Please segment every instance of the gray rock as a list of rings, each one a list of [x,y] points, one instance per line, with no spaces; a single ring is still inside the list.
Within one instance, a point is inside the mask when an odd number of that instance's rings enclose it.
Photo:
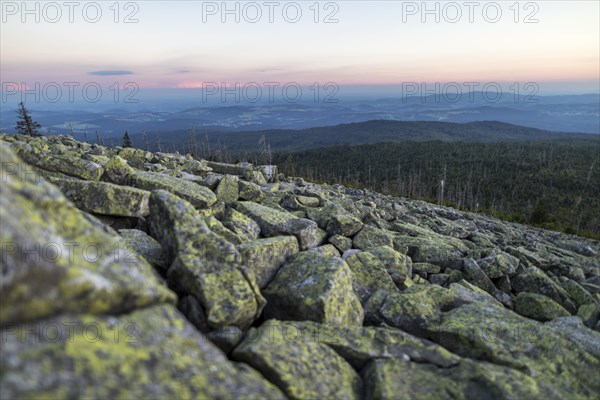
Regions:
[[[299,254],[289,262],[282,266],[276,275],[263,292],[267,302],[265,317],[289,320],[305,320],[342,325],[361,325],[363,320],[363,308],[352,290],[352,274],[347,264],[341,259],[332,257],[326,258],[314,253],[303,252]]]
[[[317,225],[314,221],[297,217],[287,212],[277,210],[260,204],[249,202],[239,202],[236,207],[238,211],[246,215],[258,223],[264,236],[294,235],[297,239],[301,250],[305,250],[320,245],[324,238]]]
[[[387,245],[385,246],[393,247],[393,242],[392,235],[388,232],[370,225],[366,225],[353,237],[353,247],[364,250],[374,247],[382,246]]]
[[[0,378],[0,394],[3,399],[22,398],[113,398],[144,398],[150,395],[159,398],[168,398],[184,392],[193,398],[245,398],[250,394],[260,398],[285,399],[280,390],[255,371],[239,368],[170,305],[158,305],[122,315],[90,318],[89,314],[64,315],[30,324],[13,327],[15,334],[6,336],[2,346],[3,372]],[[54,331],[39,335],[24,334],[48,327]]]
[[[315,341],[295,340],[293,331],[288,331],[287,326],[277,321],[269,321],[258,328],[253,328],[248,334],[245,339],[233,352],[234,359],[248,363],[280,388],[290,399],[312,399],[321,398],[344,399],[360,399],[362,392],[362,381],[356,372],[347,362],[328,346]]]
[[[122,229],[118,232],[124,239],[126,243],[130,246],[153,266],[161,271],[166,272],[168,266],[166,258],[159,243],[145,232],[135,229]]]
[[[237,247],[242,259],[242,263],[250,268],[254,273],[256,277],[258,285],[262,289],[268,284],[281,266],[292,256],[299,252],[298,241],[294,236],[277,236],[275,237],[255,240],[238,245]]]
[[[482,289],[491,294],[495,292],[496,288],[493,283],[488,276],[484,273],[475,260],[471,259],[466,259],[464,262],[463,268],[475,285]]]
[[[220,181],[215,191],[218,200],[225,203],[229,203],[237,201],[239,196],[239,189],[238,187],[239,183],[239,179],[237,176],[229,175],[224,175]]]

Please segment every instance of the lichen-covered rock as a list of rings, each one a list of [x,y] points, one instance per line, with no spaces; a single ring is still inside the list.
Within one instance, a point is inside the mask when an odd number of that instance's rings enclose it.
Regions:
[[[249,168],[244,175],[245,179],[253,183],[255,183],[262,186],[267,184],[267,180],[263,174],[262,173],[262,172],[250,169]]]
[[[417,273],[425,277],[425,279],[428,274],[436,274],[441,272],[441,267],[437,265],[426,263],[412,263],[412,269],[414,273]]]
[[[195,297],[190,295],[182,296],[177,305],[178,309],[195,328],[202,333],[208,333],[211,331],[211,327],[209,325],[204,311],[201,305]]]
[[[48,151],[43,151],[36,148],[35,149],[28,145],[23,146],[17,144],[22,142],[14,142],[11,146],[23,161],[31,165],[47,170],[57,172],[87,180],[99,180],[104,172],[103,168],[99,165],[91,161],[82,159],[74,154],[53,154]]]
[[[352,248],[352,239],[339,235],[336,235],[329,237],[328,241],[332,244],[342,253],[346,251],[347,250]]]
[[[341,255],[339,251],[334,246],[330,244],[325,244],[327,245],[324,245],[307,250],[307,252],[312,252],[320,255],[324,257],[341,257]]]
[[[310,321],[279,321],[275,326],[283,332],[287,339],[302,342],[315,342],[325,344],[334,350],[357,370],[362,369],[371,359],[394,358],[408,359],[416,362],[433,364],[445,368],[459,364],[460,358],[442,347],[427,340],[413,336],[400,330],[388,327],[373,327],[345,326],[321,324]]]
[[[236,207],[238,211],[248,216],[258,223],[264,236],[292,235],[296,236],[301,250],[305,250],[320,245],[324,238],[315,222],[307,219],[297,217],[287,212],[278,210],[259,204],[251,202],[239,202]]]
[[[452,238],[445,238],[442,240],[438,237],[417,237],[398,235],[394,238],[395,247],[400,247],[407,248],[407,255],[411,258],[413,262],[425,262],[445,267],[461,260],[468,252],[467,247],[459,241],[453,240],[447,240]]]
[[[209,340],[223,351],[224,353],[229,354],[241,341],[244,337],[244,333],[239,327],[235,326],[225,326],[209,332],[206,335]]]
[[[393,247],[393,239],[392,235],[388,232],[379,228],[375,227],[371,225],[366,225],[353,237],[353,247],[359,249],[365,250],[374,247],[382,246],[386,246]]]
[[[120,229],[119,233],[127,244],[151,264],[160,271],[165,272],[168,266],[166,259],[161,246],[156,240],[142,231],[135,229]]]
[[[586,304],[579,307],[577,314],[581,319],[585,325],[591,328],[595,327],[600,318],[600,306],[596,303],[589,303],[591,304]]]
[[[512,286],[510,280],[510,278],[506,275],[503,276],[497,280],[496,285],[498,289],[506,293],[511,293],[512,291]],[[461,271],[456,271],[459,272]]]
[[[229,229],[225,226],[215,217],[211,215],[207,218],[205,218],[205,222],[211,231],[225,239],[227,241],[235,245],[243,243],[244,239]]]
[[[198,182],[202,185],[205,186],[214,191],[217,187],[223,175],[211,173],[206,176],[200,181]]]
[[[586,304],[595,303],[599,302],[591,294],[578,283],[568,278],[564,277],[559,277],[559,283],[562,288],[567,292],[575,304],[576,308]]]
[[[379,289],[390,291],[396,291],[397,289],[382,263],[371,253],[363,251],[349,256],[346,261],[352,273],[352,282],[354,291],[360,300],[363,305],[371,295]]]
[[[255,221],[243,214],[237,211],[233,208],[227,208],[224,214],[222,221],[223,225],[236,234],[242,239],[242,242],[246,242],[256,240],[259,236],[261,231],[259,226]]]
[[[70,200],[80,209],[87,212],[106,215],[130,217],[138,217],[147,216],[149,212],[148,199],[149,201],[150,192],[143,190],[104,182],[88,181],[84,181],[76,179],[71,179],[51,178],[50,182],[59,187],[66,197]]]
[[[238,187],[239,183],[239,179],[237,176],[229,175],[224,175],[220,181],[215,191],[218,200],[225,203],[229,203],[237,201],[239,196],[239,191]]]
[[[301,206],[308,207],[318,207],[320,203],[319,199],[316,197],[299,195],[295,197],[297,198],[296,199]]]
[[[411,286],[412,266],[412,262],[409,257],[396,251],[392,248],[388,246],[380,246],[369,249],[367,252],[373,255],[380,262],[392,279],[397,287],[401,289],[404,289]]]
[[[517,293],[526,292],[538,294],[545,296],[556,302],[572,313],[576,313],[576,308],[566,291],[551,279],[542,271],[536,267],[532,267],[517,275],[510,281],[514,292]]]
[[[252,170],[251,166],[241,165],[240,164],[236,165],[229,164],[218,162],[211,161],[207,161],[206,166],[212,169],[215,173],[224,174],[236,175],[241,176],[245,176],[247,172]]]
[[[226,208],[225,203],[218,201],[211,206],[207,208],[201,208],[197,209],[199,215],[203,218],[208,218],[213,217],[219,220],[223,218]]]
[[[285,396],[303,398],[595,398],[600,391],[596,370],[600,370],[600,244],[596,241],[506,222],[476,214],[372,192],[278,176],[277,181],[267,185],[259,169],[249,164],[213,164],[219,173],[188,156],[91,145],[61,136],[0,135],[0,139],[36,165],[24,165],[5,145],[1,146],[0,237],[2,244],[0,398],[279,398]],[[50,335],[58,327],[72,328],[71,322],[93,326],[83,333],[85,340],[99,328],[112,336],[91,343]],[[144,192],[144,183],[150,192],[150,214],[125,195]],[[147,262],[155,266],[180,299],[177,305],[185,319],[172,308],[176,299]],[[229,355],[241,348],[245,363],[229,362],[217,347]],[[51,182],[60,183],[73,201],[69,201]],[[263,286],[270,303],[267,312],[259,285]],[[118,343],[120,339],[141,338],[137,343]],[[357,370],[367,385],[363,392]],[[273,316],[288,322],[264,321]],[[260,321],[262,327],[245,332]]]
[[[502,252],[498,252],[498,253],[491,255],[477,261],[477,264],[490,279],[495,279],[507,275],[511,276],[515,274],[519,262],[517,258],[506,253]]]
[[[362,381],[354,369],[341,357],[333,350],[324,344],[313,341],[295,340],[286,329],[285,325],[278,321],[268,321],[258,328],[252,328],[244,340],[233,352],[233,358],[247,363],[259,371],[270,381],[277,385],[290,399],[315,399],[319,398],[344,399],[360,399],[362,392]]]
[[[135,168],[139,169],[143,168],[145,162],[150,161],[152,157],[152,154],[141,149],[130,147],[126,147],[119,150],[118,156],[128,161],[128,163]]]
[[[365,399],[371,400],[380,399],[415,399],[419,400],[442,399],[495,399],[536,398],[557,399],[561,398],[550,388],[539,385],[535,379],[517,370],[510,369],[488,363],[477,363],[466,359],[461,361],[459,365],[449,368],[445,368],[430,364],[410,361],[403,359],[380,360],[376,359],[370,363],[362,372],[362,376],[365,383]]]
[[[283,201],[290,200],[286,205],[292,209],[303,208],[308,218],[316,222],[321,229],[326,229],[331,219],[337,215],[347,215],[347,212],[339,205],[333,202],[325,202],[323,206],[312,208],[301,207],[295,196],[284,197]]]
[[[136,308],[164,302],[174,302],[175,296],[160,283],[150,265],[136,254],[124,246],[116,232],[92,220],[73,206],[56,187],[47,182],[39,176],[30,174],[12,175],[3,173],[3,181],[0,187],[0,212],[2,219],[0,226],[0,236],[2,244],[2,306],[0,310],[0,322],[27,321],[51,316],[63,312],[72,312],[96,314],[126,312]],[[0,162],[4,165],[10,163],[24,170],[21,162],[4,143],[0,142]]]
[[[192,159],[187,161],[181,165],[181,170],[188,173],[199,176],[204,176],[213,170],[209,167],[208,167],[205,162],[197,160]]]
[[[314,253],[303,252],[281,267],[276,275],[263,292],[267,302],[265,313],[266,317],[287,320],[305,320],[342,325],[361,325],[364,315],[362,307],[352,288],[352,274],[347,264],[340,258],[326,258]]]
[[[189,181],[160,173],[137,171],[135,174],[130,176],[128,180],[128,184],[137,188],[151,191],[158,190],[166,190],[190,202],[194,207],[205,208],[212,206],[218,199],[211,190],[205,187]]]
[[[379,290],[370,297],[365,305],[366,319],[372,324],[378,324],[382,322],[418,336],[423,336],[423,330],[427,323],[434,323],[442,316],[442,311],[475,301],[489,303],[497,307],[502,306],[495,299],[488,294],[460,284],[451,284],[448,289],[435,285],[415,285],[402,292]]]
[[[581,283],[581,286],[589,292],[598,295],[600,295],[600,283],[594,283],[586,281]]]
[[[168,271],[167,277],[169,284],[177,293],[193,295],[200,303],[205,310],[208,323],[213,328],[232,325],[245,329],[251,325],[258,317],[264,308],[265,302],[260,293],[253,274],[247,268],[233,264],[206,264],[201,256],[190,253],[184,253],[177,256]]]
[[[162,398],[285,399],[281,391],[255,371],[233,363],[171,306],[161,305],[117,316],[97,317],[85,314],[68,314],[27,324],[7,327],[1,332],[3,337],[0,382],[0,397],[4,399],[21,398],[123,398],[138,399],[151,397]],[[26,332],[39,332],[35,336]]]
[[[469,258],[465,260],[463,266],[464,270],[476,286],[482,289],[491,294],[496,290],[495,286],[491,280],[479,266],[475,260]]]
[[[239,180],[238,187],[239,199],[249,201],[260,203],[265,197],[264,193],[262,191],[260,186],[255,183]]]
[[[600,359],[600,345],[598,324],[594,329],[594,330],[586,328],[579,316],[574,316],[557,318],[545,323],[544,326],[552,328],[556,332],[563,333],[569,341],[575,342],[579,351],[583,350]]]
[[[83,159],[91,161],[99,165],[104,166],[110,161],[109,157],[102,155],[98,155],[87,153],[86,153],[81,156],[82,160]]]
[[[600,389],[596,371],[600,368],[600,352],[595,352],[589,345],[589,340],[576,337],[577,332],[600,339],[600,334],[583,327],[578,328],[570,327],[572,335],[565,334],[563,330],[555,328],[548,323],[544,324],[523,317],[505,308],[495,306],[488,302],[473,301],[454,307],[447,307],[438,319],[433,319],[426,323],[427,327],[424,336],[461,356],[492,363],[523,372],[534,378],[538,385],[549,387],[560,398],[580,397],[585,398],[596,395]],[[552,321],[558,321],[564,318],[558,318]]]
[[[258,284],[261,289],[265,287],[271,280],[281,265],[285,263],[287,259],[299,252],[297,239],[293,236],[278,236],[274,237],[255,240],[238,245],[237,248],[241,256],[243,264],[247,266],[254,272]]]
[[[504,249],[508,253],[519,259],[521,263],[522,263],[528,267],[536,267],[544,269],[544,267],[548,265],[548,260],[545,259],[540,255],[528,250],[528,249],[523,246],[515,247],[509,246]]]
[[[212,232],[191,204],[166,191],[159,190],[153,193],[150,199],[151,214],[149,218],[151,234],[162,244],[172,262],[167,274],[168,283],[179,295],[193,295],[204,308],[209,326],[214,328],[226,326],[236,326],[245,329],[260,315],[266,302],[261,295],[253,273],[247,268],[240,265],[241,257],[234,245]]]
[[[105,177],[111,182],[118,184],[124,185],[128,183],[130,176],[136,173],[135,169],[128,165],[126,160],[118,156],[113,156],[105,166]]]
[[[348,237],[352,236],[361,230],[364,226],[362,222],[358,219],[351,215],[347,214],[336,214],[328,221],[326,229],[329,235],[340,235]]]
[[[570,316],[570,313],[557,303],[545,296],[533,293],[521,292],[516,296],[515,303],[515,312],[526,317],[542,321],[551,320],[558,317]]]

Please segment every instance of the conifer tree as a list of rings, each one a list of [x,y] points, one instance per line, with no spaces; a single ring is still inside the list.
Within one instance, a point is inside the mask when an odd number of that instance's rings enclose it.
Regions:
[[[31,117],[30,113],[25,107],[23,102],[20,102],[19,104],[17,125],[16,126],[17,133],[22,134],[33,136],[43,136],[39,130],[42,126],[38,123],[33,121]]]
[[[125,148],[129,148],[133,147],[132,141],[131,140],[129,136],[127,131],[126,131],[123,137],[123,142],[122,147]]]

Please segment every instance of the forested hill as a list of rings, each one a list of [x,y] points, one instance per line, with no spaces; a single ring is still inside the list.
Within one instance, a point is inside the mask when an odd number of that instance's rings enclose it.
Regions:
[[[440,202],[464,210],[484,212],[505,219],[600,239],[600,142],[592,137],[588,141],[507,142],[503,143],[423,142],[384,143],[365,145],[349,145],[290,152],[278,152],[274,160],[286,174],[302,176],[320,182],[339,183],[358,188],[366,188],[398,196],[423,199],[436,203]]]
[[[350,144],[367,144],[387,142],[416,141],[432,141],[495,142],[536,141],[562,139],[576,140],[594,138],[593,134],[564,133],[548,131],[493,121],[486,121],[467,123],[416,121],[372,120],[372,121],[311,128],[299,130],[271,130],[236,132],[194,130],[194,138],[190,138],[191,131],[160,132],[157,137],[155,133],[148,133],[145,141],[142,134],[133,135],[134,146],[144,148],[146,140],[152,150],[157,146],[157,138],[168,151],[188,151],[190,141],[195,141],[198,147],[207,136],[210,147],[225,149],[230,152],[256,152],[258,142],[261,136],[265,135],[273,151],[287,151]]]

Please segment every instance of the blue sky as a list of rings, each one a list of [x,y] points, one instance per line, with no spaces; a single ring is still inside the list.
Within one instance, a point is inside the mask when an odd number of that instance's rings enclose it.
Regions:
[[[102,84],[134,82],[141,88],[195,88],[207,83],[296,82],[303,84],[334,82],[339,85],[397,85],[406,82],[520,82],[537,82],[541,93],[598,93],[600,62],[599,1],[559,1],[479,2],[478,6],[469,9],[466,2],[426,2],[430,14],[425,14],[420,2],[382,1],[280,2],[272,9],[264,2],[226,2],[231,13],[226,14],[221,2],[179,1],[153,1],[123,2],[79,2],[79,6],[70,10],[59,2],[28,2],[29,15],[21,7],[21,2],[2,2],[1,55],[2,82],[18,82],[30,87],[37,82],[98,82]],[[269,11],[273,12],[273,22],[269,21]]]

